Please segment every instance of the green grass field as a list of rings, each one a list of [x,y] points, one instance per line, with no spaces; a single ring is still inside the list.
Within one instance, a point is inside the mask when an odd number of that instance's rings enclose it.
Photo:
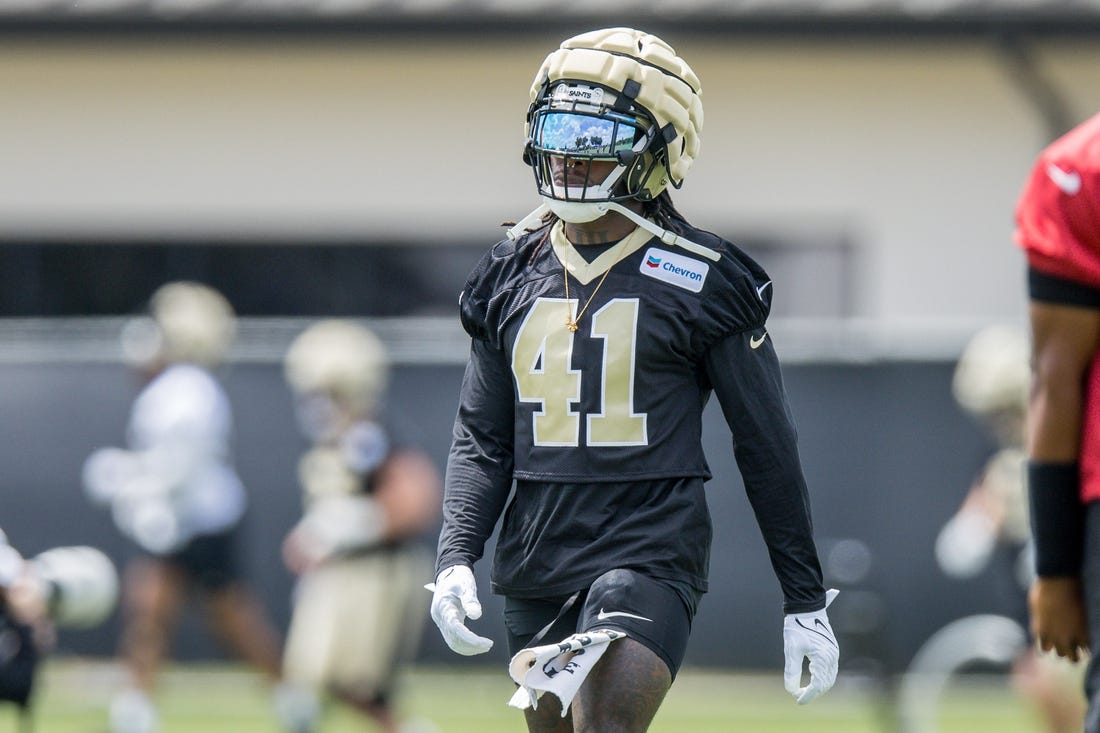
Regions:
[[[652,733],[896,733],[889,710],[862,686],[842,678],[832,693],[808,706],[798,706],[783,692],[781,674],[754,675],[686,669],[682,671],[651,729]],[[277,733],[278,728],[269,709],[267,691],[257,676],[232,665],[186,665],[174,667],[165,674],[159,698],[163,733]],[[505,671],[471,664],[451,667],[418,668],[408,673],[402,707],[411,715],[431,721],[440,733],[523,733],[522,713],[504,704],[514,689]],[[105,733],[105,708],[118,679],[114,666],[77,660],[60,660],[46,665],[39,679],[39,697],[36,715],[36,733]],[[1002,677],[975,677],[953,686],[939,715],[940,733],[1031,733],[1040,730],[1032,713],[1005,689]],[[343,710],[331,709],[325,717],[320,733],[370,733],[375,729]],[[14,714],[9,707],[0,709],[0,733],[17,730]]]

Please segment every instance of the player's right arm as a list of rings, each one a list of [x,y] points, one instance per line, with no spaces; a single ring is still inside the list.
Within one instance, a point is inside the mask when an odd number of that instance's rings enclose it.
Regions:
[[[504,508],[512,483],[513,451],[513,409],[511,376],[501,351],[475,336],[463,382],[445,478],[442,528],[439,540],[431,611],[431,616],[449,647],[458,654],[469,655],[484,653],[492,646],[492,641],[477,635],[465,626],[466,618],[479,619],[482,611],[471,566],[483,555],[484,546]]]
[[[443,524],[438,547],[436,573],[456,564],[470,566],[482,556],[484,545],[504,508],[512,483],[513,455],[514,388],[505,355],[486,341],[474,337],[462,385],[444,483]]]
[[[444,481],[443,522],[438,545],[431,615],[451,650],[466,655],[483,653],[492,646],[491,640],[480,637],[465,627],[466,618],[478,619],[482,612],[471,567],[483,554],[485,544],[503,510],[512,485],[514,458],[514,387],[509,364],[495,326],[503,290],[500,281],[514,261],[510,243],[503,250],[499,244],[483,257],[466,283],[459,300],[461,324],[472,338],[470,356],[464,375]]]
[[[471,338],[470,357],[464,374],[444,481],[443,524],[438,544],[436,574],[455,565],[472,566],[483,554],[484,545],[503,509],[512,485],[514,458],[514,386],[509,362],[496,325],[516,256],[512,242],[501,242],[485,254],[474,268],[459,297],[459,315],[462,326]]]
[[[1032,272],[1033,296],[1029,310],[1032,333],[1032,381],[1028,423],[1029,489],[1033,531],[1037,554],[1037,578],[1029,595],[1032,631],[1041,647],[1076,661],[1090,643],[1080,576],[1083,553],[1083,509],[1079,497],[1079,459],[1087,374],[1100,346],[1100,310],[1035,298],[1062,281]],[[1080,286],[1062,283],[1072,289]]]

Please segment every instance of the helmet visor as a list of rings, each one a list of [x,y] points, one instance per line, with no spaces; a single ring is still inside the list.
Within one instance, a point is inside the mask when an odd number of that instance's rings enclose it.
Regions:
[[[535,148],[548,153],[571,157],[595,159],[615,159],[618,152],[631,150],[637,140],[645,132],[632,117],[606,113],[598,115],[569,111],[548,110],[538,115],[535,121],[532,141]]]

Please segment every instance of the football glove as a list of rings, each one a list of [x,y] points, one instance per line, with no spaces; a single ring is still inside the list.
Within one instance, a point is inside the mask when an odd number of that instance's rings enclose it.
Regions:
[[[434,584],[425,586],[434,593],[431,605],[431,616],[449,647],[458,654],[470,656],[487,652],[493,646],[493,640],[473,634],[464,624],[466,618],[477,620],[482,614],[482,607],[477,597],[476,582],[471,568],[463,565],[453,565],[441,571]]]
[[[838,672],[839,656],[839,646],[828,619],[826,610],[839,592],[831,588],[826,594],[826,607],[818,611],[785,615],[783,629],[785,661],[784,680],[786,690],[796,698],[798,704],[807,704],[833,687]],[[801,682],[804,657],[809,659],[810,680],[808,685],[802,687]]]

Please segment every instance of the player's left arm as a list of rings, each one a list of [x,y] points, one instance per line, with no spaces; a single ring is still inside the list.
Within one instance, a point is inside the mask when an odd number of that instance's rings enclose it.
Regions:
[[[817,551],[814,544],[810,504],[797,446],[797,434],[787,399],[777,358],[769,337],[761,328],[727,336],[709,349],[706,356],[707,373],[732,433],[734,454],[751,504],[768,548],[771,561],[783,591],[785,613],[795,613],[821,610],[825,605],[825,593]]]
[[[829,690],[835,682],[839,664],[839,646],[825,610],[838,592],[825,591],[813,533],[810,505],[797,447],[797,436],[776,355],[763,327],[726,336],[710,348],[705,359],[707,372],[733,436],[734,452],[743,480],[783,593],[785,614],[783,623],[785,688],[803,705]],[[802,684],[803,661],[809,659],[810,682]]]
[[[438,471],[428,456],[419,450],[405,449],[395,453],[381,469],[374,497],[386,511],[386,539],[395,540],[416,535],[432,526],[439,519],[442,493],[442,482]]]
[[[432,527],[440,519],[441,481],[438,472],[428,456],[418,449],[404,448],[394,452],[377,471],[372,493],[337,494],[314,498],[302,519],[292,528],[283,543],[283,557],[289,569],[296,573],[306,572],[334,556],[376,546],[383,543],[400,542],[414,537]]]

